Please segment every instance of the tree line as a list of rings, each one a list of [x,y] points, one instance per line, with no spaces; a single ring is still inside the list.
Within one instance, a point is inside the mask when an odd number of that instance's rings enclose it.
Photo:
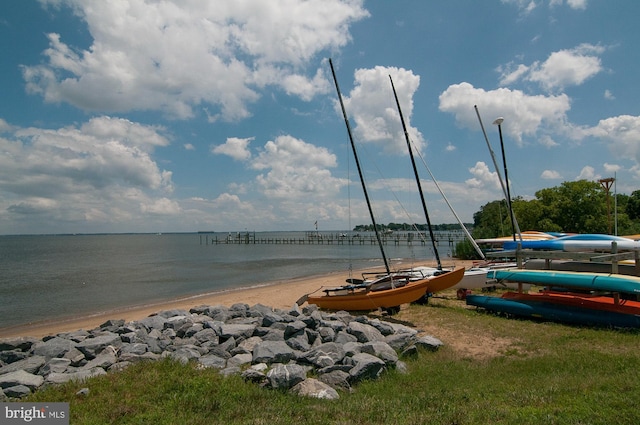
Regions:
[[[586,180],[563,182],[560,186],[538,190],[535,194],[534,199],[528,200],[518,197],[512,200],[512,205],[517,222],[521,231],[532,230],[547,232],[582,233],[595,233],[625,235],[640,234],[640,190],[633,191],[631,195],[607,193],[599,183]],[[473,216],[472,236],[477,239],[512,235],[512,223],[505,199],[490,202],[484,205]],[[468,241],[457,244],[455,255],[460,258],[472,258],[475,252]]]
[[[378,231],[383,232],[387,231],[402,232],[417,231],[424,232],[428,231],[428,224],[393,223],[387,224],[377,224]],[[461,230],[461,226],[457,223],[453,224],[440,224],[432,225],[432,229],[435,231],[444,231]],[[359,224],[352,230],[357,232],[374,231],[373,225]],[[474,225],[471,223],[464,223],[465,227],[470,228]]]

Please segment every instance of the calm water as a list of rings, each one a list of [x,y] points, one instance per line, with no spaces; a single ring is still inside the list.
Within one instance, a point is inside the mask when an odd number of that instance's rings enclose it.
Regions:
[[[168,234],[158,235],[144,234],[140,235],[13,236],[0,236],[0,328],[32,322],[86,314],[233,288],[252,286],[275,280],[285,280],[337,271],[345,271],[382,265],[377,245],[352,245],[214,244],[207,244],[203,234]],[[433,259],[432,249],[417,243],[410,247],[405,243],[396,246],[392,242],[384,248],[389,259]],[[290,233],[257,233],[256,238],[277,237],[305,237],[304,232]],[[446,243],[439,250],[441,257],[446,258],[450,249]],[[218,234],[220,240],[226,235]]]

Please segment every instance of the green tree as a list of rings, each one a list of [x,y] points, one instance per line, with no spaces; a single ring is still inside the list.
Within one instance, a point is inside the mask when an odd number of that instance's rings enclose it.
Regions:
[[[575,233],[606,233],[608,228],[606,202],[606,195],[598,183],[584,180],[569,182],[564,182],[560,186],[538,191],[535,195],[542,205],[542,216],[548,219],[563,231]]]
[[[640,219],[640,190],[636,190],[628,197],[624,210],[630,219],[635,220]]]

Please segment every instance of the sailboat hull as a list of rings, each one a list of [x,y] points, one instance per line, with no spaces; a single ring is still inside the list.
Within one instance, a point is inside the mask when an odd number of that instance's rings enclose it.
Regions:
[[[378,291],[370,291],[365,288],[341,291],[330,291],[318,296],[309,295],[306,302],[316,305],[320,308],[330,310],[363,311],[376,310],[380,308],[391,308],[416,301],[428,293],[435,293],[453,287],[464,277],[464,267],[459,267],[449,272],[420,280],[412,281],[401,287]]]

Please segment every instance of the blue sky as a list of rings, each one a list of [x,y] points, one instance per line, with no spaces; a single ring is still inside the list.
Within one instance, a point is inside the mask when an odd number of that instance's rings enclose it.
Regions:
[[[591,180],[616,176],[616,192],[629,194],[640,187],[640,32],[637,28],[640,1],[551,0],[421,1],[296,0],[126,1],[43,0],[3,2],[0,6],[0,90],[0,234],[39,233],[313,230],[340,230],[369,221],[327,59],[333,59],[378,222],[425,222],[389,80],[393,78],[413,143],[421,152],[418,163],[431,219],[436,224],[456,221],[428,174],[427,165],[459,217],[468,222],[483,204],[504,197],[475,112],[476,104],[501,168],[500,146],[495,117],[505,117],[502,126],[512,195],[529,199],[540,189],[583,178]]]

